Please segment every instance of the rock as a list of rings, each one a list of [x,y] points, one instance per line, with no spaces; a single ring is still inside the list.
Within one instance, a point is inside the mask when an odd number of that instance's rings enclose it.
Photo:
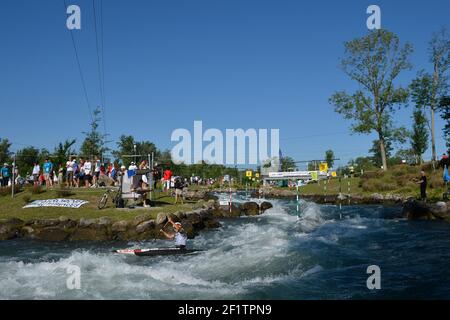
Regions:
[[[264,212],[269,209],[273,207],[272,203],[265,201],[261,203],[260,206],[261,212]]]
[[[430,211],[428,206],[425,203],[419,202],[415,200],[409,199],[411,200],[406,201],[403,206],[403,213],[408,219],[413,220],[430,220],[434,219],[434,218]]]
[[[160,214],[159,212],[155,221],[157,225],[161,225],[166,223],[167,221],[167,214],[162,212],[160,212]]]
[[[111,224],[112,222],[112,218],[108,217],[102,217],[97,220],[98,222],[97,224],[101,226],[106,226]]]
[[[33,228],[29,226],[26,226],[22,228],[22,233],[27,234],[25,235],[30,235],[34,233],[35,232]]]
[[[260,210],[259,205],[255,202],[245,202],[241,207],[242,210],[245,215],[257,215],[261,212],[258,211]]]
[[[61,216],[58,218],[59,222],[65,222],[69,220],[69,218],[65,216]]]
[[[437,202],[437,203],[430,205],[430,211],[436,218],[445,220],[450,219],[450,212],[447,211],[450,209],[447,204],[444,202]]]
[[[150,220],[140,223],[136,228],[136,232],[138,233],[142,233],[154,228],[155,226],[155,220]]]
[[[16,218],[12,218],[3,223],[0,224],[0,240],[6,240],[13,239],[19,236],[20,228],[24,225],[24,221],[21,220]]]
[[[95,224],[96,222],[96,220],[94,219],[89,219],[81,218],[79,222],[80,227],[88,227]]]
[[[371,197],[373,200],[379,202],[377,201],[382,201],[384,200],[384,196],[383,195],[378,193],[375,193],[371,195]]]
[[[58,219],[43,219],[39,220],[36,220],[34,223],[34,225],[41,227],[46,227],[57,226],[60,222],[60,220]]]
[[[208,220],[204,220],[204,223],[203,221],[205,228],[213,229],[218,228],[222,225],[216,220],[214,219],[206,219]]]
[[[189,239],[191,239],[195,237],[196,233],[193,224],[188,220],[186,219],[181,221],[184,230],[187,234]]]
[[[111,240],[111,239],[106,232],[105,229],[83,228],[78,228],[70,235],[69,239],[73,241],[89,240],[90,241],[100,241]]]
[[[175,212],[173,215],[179,219],[180,220],[181,220],[185,218],[186,218],[186,214],[183,212]]]
[[[134,219],[133,225],[134,224],[136,226],[140,224],[145,221],[147,221],[151,219],[151,215],[149,214],[145,214],[137,216]]]
[[[187,213],[186,214],[186,219],[191,223],[194,225],[199,224],[202,222],[202,218],[201,217],[198,213],[194,212],[189,212]]]
[[[52,226],[50,227],[46,227],[41,229],[37,229],[35,233],[34,237],[39,240],[55,242],[58,241],[63,241],[67,239],[69,235],[68,233],[63,230],[59,227],[56,227]]]
[[[125,232],[127,230],[128,222],[124,220],[120,221],[114,222],[111,228],[111,231],[116,232]]]

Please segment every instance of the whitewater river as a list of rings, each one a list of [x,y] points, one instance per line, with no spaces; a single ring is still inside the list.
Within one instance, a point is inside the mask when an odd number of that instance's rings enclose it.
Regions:
[[[354,206],[339,208],[335,206],[323,206],[301,201],[298,218],[295,201],[272,200],[274,207],[261,216],[222,221],[222,226],[219,230],[201,232],[188,246],[206,250],[195,255],[152,258],[119,255],[111,253],[112,249],[132,247],[149,247],[168,246],[167,242],[158,240],[139,243],[45,243],[25,241],[0,241],[0,299],[362,299],[418,298],[425,299],[450,299],[450,272],[447,267],[450,260],[450,225],[438,222],[413,222],[397,218],[401,208],[374,206]],[[369,275],[365,272],[369,265],[378,265],[381,270],[381,290],[369,290],[365,284]],[[79,266],[81,273],[80,289],[69,290],[66,283],[72,266]],[[249,199],[242,196],[234,196],[242,201]]]

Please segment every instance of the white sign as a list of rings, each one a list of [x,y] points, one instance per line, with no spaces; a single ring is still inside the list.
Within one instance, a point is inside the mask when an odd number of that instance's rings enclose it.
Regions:
[[[82,200],[66,199],[48,199],[46,200],[37,200],[23,207],[24,208],[28,208],[49,207],[58,207],[75,208],[79,208],[83,205],[89,202],[87,201]]]

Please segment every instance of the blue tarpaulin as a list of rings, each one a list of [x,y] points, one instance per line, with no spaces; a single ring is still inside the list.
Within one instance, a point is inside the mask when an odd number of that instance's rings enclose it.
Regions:
[[[447,166],[445,166],[444,171],[443,177],[444,181],[444,182],[448,182],[450,181],[450,177],[449,172]]]

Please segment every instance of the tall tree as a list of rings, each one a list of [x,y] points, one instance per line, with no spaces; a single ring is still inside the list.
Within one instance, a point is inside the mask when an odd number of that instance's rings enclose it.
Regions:
[[[371,32],[366,36],[345,43],[345,55],[341,62],[342,68],[349,77],[357,82],[362,87],[350,96],[345,91],[337,92],[330,98],[330,103],[335,106],[335,111],[343,115],[345,119],[353,120],[352,131],[356,133],[368,134],[374,131],[378,134],[378,143],[383,169],[387,170],[386,144],[387,132],[393,133],[396,129],[393,125],[391,120],[396,106],[406,102],[408,95],[407,90],[394,86],[394,81],[402,71],[412,68],[408,60],[413,48],[410,44],[401,45],[398,37],[394,33],[381,29]]]
[[[325,154],[325,158],[328,166],[330,168],[332,168],[334,164],[334,156],[335,158],[333,150],[327,150]]]
[[[443,129],[444,133],[444,137],[448,151],[447,151],[449,155],[450,153],[450,95],[449,97],[445,97],[442,99],[440,104],[442,109],[442,117],[445,122],[446,120],[446,123]]]
[[[71,155],[75,153],[75,150],[72,149],[73,145],[76,143],[76,139],[71,139],[73,140],[66,140],[63,142],[61,142],[55,147],[53,159],[54,165],[64,165]]]
[[[432,156],[433,161],[437,160],[435,141],[435,115],[436,111],[439,107],[439,103],[447,92],[448,86],[448,78],[446,74],[450,67],[450,37],[445,27],[433,35],[429,45],[430,62],[433,64],[433,77],[430,99],[431,121]]]
[[[422,164],[423,160],[422,157],[423,153],[427,150],[428,146],[428,141],[429,137],[426,123],[427,123],[426,118],[421,108],[416,108],[413,114],[414,123],[413,124],[413,129],[411,135],[411,148],[419,164]]]
[[[81,145],[80,152],[83,156],[88,158],[92,158],[96,156],[101,157],[108,149],[104,143],[106,137],[98,131],[99,123],[101,120],[100,116],[101,112],[98,106],[93,112],[93,119],[90,125],[91,128],[89,132],[83,132],[85,139]]]
[[[16,159],[16,163],[20,173],[24,175],[28,173],[31,175],[34,164],[40,160],[40,153],[39,149],[29,146],[31,147],[26,147],[18,151],[17,152]]]
[[[286,156],[285,156],[281,158],[281,171],[285,172],[286,171],[292,171],[296,169],[296,165],[295,161],[292,157]]]
[[[3,165],[3,163],[8,162],[11,160],[11,153],[10,148],[12,144],[10,143],[8,139],[1,139],[0,137],[0,165]]]
[[[372,148],[368,151],[372,153],[372,162],[379,168],[385,165],[383,161],[383,157],[381,153],[380,142],[379,140],[374,140],[372,146]],[[385,143],[384,149],[386,162],[391,156],[393,150],[392,143],[390,139],[386,139],[384,143]]]
[[[130,135],[129,136],[121,135],[117,144],[118,149],[112,152],[117,161],[122,163],[127,167],[133,160],[134,162],[134,157],[124,157],[124,155],[142,155],[136,157],[136,160],[147,159],[147,155],[154,153],[155,160],[160,157],[160,153],[155,144],[149,141],[143,141],[141,142],[135,141],[134,137]]]

